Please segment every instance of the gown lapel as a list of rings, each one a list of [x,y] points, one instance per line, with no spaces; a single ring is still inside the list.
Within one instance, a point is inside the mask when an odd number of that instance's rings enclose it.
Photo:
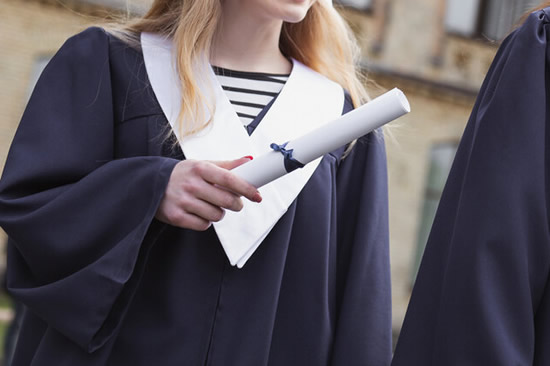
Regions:
[[[199,133],[182,138],[179,134],[178,117],[181,106],[181,94],[178,75],[173,62],[172,45],[171,40],[149,33],[142,33],[141,39],[146,69],[153,90],[161,107],[177,137],[186,158],[201,160],[229,160],[248,155],[257,157],[271,150],[270,144],[274,142],[280,144],[300,136],[339,116],[343,110],[344,94],[341,86],[329,80],[293,59],[293,69],[284,87],[252,135],[248,135],[210,67],[206,67],[209,73],[202,78],[201,90],[213,100],[215,105],[214,114],[211,124]],[[302,168],[294,171],[258,189],[264,200],[259,204],[243,199],[244,207],[240,212],[227,211],[224,218],[213,225],[219,239],[231,264],[241,268],[259,246],[301,191],[321,161],[321,157]]]

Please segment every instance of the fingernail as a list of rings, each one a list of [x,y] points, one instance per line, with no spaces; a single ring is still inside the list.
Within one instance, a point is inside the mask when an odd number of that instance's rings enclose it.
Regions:
[[[262,198],[259,192],[257,192],[253,197],[253,201],[258,203],[262,201]]]
[[[252,156],[248,155],[250,156],[245,156],[242,158],[246,158],[250,160],[253,160],[253,156]]]

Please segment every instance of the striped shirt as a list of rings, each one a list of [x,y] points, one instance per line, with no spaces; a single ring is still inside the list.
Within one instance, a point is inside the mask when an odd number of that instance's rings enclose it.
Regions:
[[[282,89],[289,76],[288,74],[274,74],[254,72],[248,72],[231,70],[215,66],[212,66],[214,72],[217,76],[220,83],[227,96],[244,126],[248,126],[260,113],[278,94]]]

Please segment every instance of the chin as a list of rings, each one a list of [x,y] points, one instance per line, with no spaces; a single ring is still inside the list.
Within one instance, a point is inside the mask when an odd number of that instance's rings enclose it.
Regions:
[[[302,14],[301,15],[285,17],[284,22],[291,23],[298,23],[302,21],[305,17],[307,14],[307,12],[306,12]]]
[[[305,1],[291,11],[288,11],[283,18],[284,21],[290,23],[297,23],[302,21],[306,16],[311,7],[311,5],[309,1]]]

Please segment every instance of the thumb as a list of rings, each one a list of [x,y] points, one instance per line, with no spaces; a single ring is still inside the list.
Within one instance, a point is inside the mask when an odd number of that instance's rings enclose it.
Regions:
[[[253,158],[252,156],[246,156],[241,158],[233,160],[225,161],[213,161],[212,163],[218,166],[219,167],[229,170],[233,169],[254,159]]]

